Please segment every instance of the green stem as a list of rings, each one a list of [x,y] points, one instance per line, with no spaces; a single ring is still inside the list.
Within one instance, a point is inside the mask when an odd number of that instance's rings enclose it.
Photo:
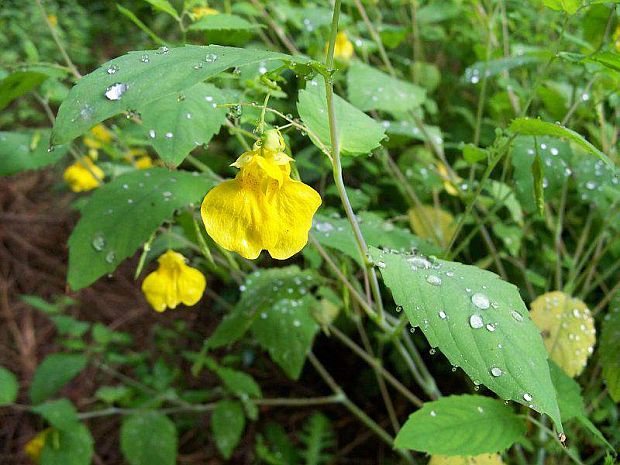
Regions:
[[[335,112],[333,84],[331,79],[324,78],[325,82],[328,115],[330,135],[333,175],[335,184],[356,240],[356,244],[367,274],[377,310],[380,319],[383,319],[384,312],[382,298],[376,271],[368,259],[368,248],[349,200],[344,183],[340,152],[340,143],[337,130],[337,124]],[[341,0],[335,0],[329,43],[325,63],[328,70],[332,70],[334,62],[334,51],[339,19]]]

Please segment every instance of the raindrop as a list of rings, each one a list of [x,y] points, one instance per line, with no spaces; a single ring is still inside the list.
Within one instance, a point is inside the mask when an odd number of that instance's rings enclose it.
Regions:
[[[124,189],[128,189],[129,188],[128,183],[127,185],[126,183],[122,185],[123,190]]]
[[[187,119],[191,119],[192,117],[192,115],[189,111],[187,114],[186,112],[186,117]]]
[[[382,261],[378,261],[376,264],[376,266],[382,269],[386,268],[386,264]]]
[[[133,202],[133,199],[128,199],[127,202],[129,204],[133,204],[134,200]]]
[[[266,312],[262,312],[261,314],[261,318],[263,319],[267,319],[267,315],[268,316]]]
[[[475,314],[470,317],[469,322],[470,326],[475,329],[483,328],[484,324],[482,317],[479,315]]]
[[[523,317],[521,314],[514,310],[511,311],[511,315],[516,321],[520,322],[523,321]]]
[[[473,304],[477,307],[481,309],[488,309],[490,305],[490,303],[489,298],[484,294],[480,293],[476,293],[472,295],[471,300]]]
[[[430,356],[431,355],[434,355],[436,353],[436,349],[435,348],[431,348],[429,351]]]
[[[123,83],[116,83],[106,88],[106,90],[104,94],[106,98],[113,101],[117,101],[121,99],[123,95],[128,89],[128,85]]]
[[[527,393],[524,393],[523,395],[523,399],[528,402],[532,401],[533,398],[532,398],[531,394]]]
[[[589,190],[593,190],[597,188],[597,184],[593,181],[588,181],[587,183],[586,181],[585,187]]]
[[[438,316],[442,319],[446,319],[447,317],[447,315],[445,311],[442,310],[438,312]]]
[[[170,50],[167,46],[163,46],[159,48],[156,53],[159,54],[167,54]]]
[[[116,253],[113,251],[109,251],[111,252],[108,252],[105,258],[105,260],[106,262],[111,264],[112,263],[116,260]]]
[[[166,139],[170,139],[174,136],[172,132],[168,132],[164,134]]]
[[[555,147],[553,147],[550,149],[550,153],[555,156],[559,154],[559,150]]]
[[[173,194],[169,191],[166,191],[161,194],[166,198],[173,196],[171,195]]]
[[[87,104],[85,104],[82,108],[79,113],[80,118],[83,120],[90,120],[94,113],[94,108],[91,106]]]
[[[154,139],[156,136],[156,131],[154,129],[150,129],[148,133],[149,137],[152,139]]]
[[[439,276],[433,275],[429,275],[426,279],[427,282],[432,285],[436,286],[440,286],[442,282],[441,278]]]
[[[97,251],[102,251],[105,247],[106,246],[106,242],[105,238],[102,234],[98,234],[93,238],[92,243],[93,248]]]
[[[496,328],[494,324],[490,324],[490,323],[486,325],[486,329],[490,332],[494,332]]]
[[[496,367],[492,367],[490,370],[492,376],[497,377],[501,376],[503,373],[503,372],[500,368]]]
[[[435,417],[437,415],[435,411],[433,409],[430,413],[430,414],[431,417]]]
[[[396,305],[396,312],[399,313],[403,310],[403,306],[398,305],[397,307]]]
[[[119,67],[115,65],[110,65],[107,69],[107,74],[109,74],[111,75],[116,73],[119,69]]]
[[[218,58],[219,57],[215,54],[211,53],[209,54],[207,54],[204,61],[207,63],[211,63],[215,62]]]
[[[148,55],[146,54],[142,54],[140,60],[142,63],[149,63],[150,59]]]

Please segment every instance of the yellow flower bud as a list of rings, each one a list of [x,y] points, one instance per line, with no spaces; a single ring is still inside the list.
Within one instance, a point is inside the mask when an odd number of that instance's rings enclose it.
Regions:
[[[346,32],[342,31],[337,34],[335,42],[334,51],[334,59],[344,63],[348,63],[352,57],[354,53],[354,47],[352,43],[348,38]]]
[[[206,287],[206,278],[200,271],[187,265],[182,254],[169,250],[158,258],[159,268],[144,279],[142,286],[142,290],[149,304],[158,312],[162,312],[169,308],[174,309],[181,303],[188,306],[193,306],[200,300]]]
[[[90,129],[89,134],[83,138],[84,144],[88,147],[92,149],[98,149],[105,145],[109,144],[112,140],[113,136],[111,131],[107,129],[104,125],[99,124]]]
[[[23,449],[24,451],[35,464],[39,464],[42,450],[45,444],[46,438],[51,431],[51,429],[49,428],[38,433],[29,441],[25,445]]]
[[[92,158],[85,156],[71,165],[64,171],[63,178],[73,192],[79,192],[91,190],[99,186],[101,183],[105,175],[102,169],[93,163]]]
[[[201,7],[197,7],[193,8],[192,13],[194,21],[195,20],[197,20],[205,16],[214,15],[220,14],[219,13],[219,11],[215,9],[211,8],[207,6],[203,6]]]

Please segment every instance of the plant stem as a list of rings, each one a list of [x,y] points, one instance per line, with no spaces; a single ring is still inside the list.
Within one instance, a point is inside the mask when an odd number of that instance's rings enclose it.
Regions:
[[[382,321],[384,312],[382,298],[376,271],[368,259],[368,247],[362,234],[360,227],[349,200],[344,183],[340,152],[340,143],[337,130],[337,124],[335,112],[333,84],[331,79],[324,78],[325,82],[327,106],[329,122],[333,175],[335,183],[347,217],[352,228],[358,249],[367,274],[379,317]],[[329,43],[325,63],[328,70],[333,70],[335,41],[337,36],[341,0],[335,0]]]

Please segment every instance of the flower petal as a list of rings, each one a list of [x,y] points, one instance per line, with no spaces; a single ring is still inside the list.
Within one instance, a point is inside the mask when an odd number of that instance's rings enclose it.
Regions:
[[[203,221],[207,232],[219,245],[228,250],[237,252],[245,258],[250,259],[256,259],[263,248],[268,248],[273,245],[277,238],[278,233],[272,225],[273,209],[267,202],[258,182],[250,178],[243,183],[238,178],[223,182],[207,193],[202,204],[201,211]]]
[[[322,202],[320,195],[312,188],[299,181],[286,179],[280,189],[273,193],[273,197],[270,202],[275,209],[275,216],[272,223],[277,229],[277,239],[271,247],[266,247],[271,256],[276,259],[287,259],[301,250],[308,241],[308,233],[312,224],[312,218]]]
[[[199,270],[185,265],[181,269],[177,279],[178,297],[182,303],[188,306],[195,305],[201,298],[204,292],[206,285],[206,280],[204,275]]]
[[[159,268],[147,276],[143,282],[142,286],[142,290],[147,300],[156,311],[162,312],[168,308],[175,308],[179,302],[177,292],[176,279],[169,270]]]

